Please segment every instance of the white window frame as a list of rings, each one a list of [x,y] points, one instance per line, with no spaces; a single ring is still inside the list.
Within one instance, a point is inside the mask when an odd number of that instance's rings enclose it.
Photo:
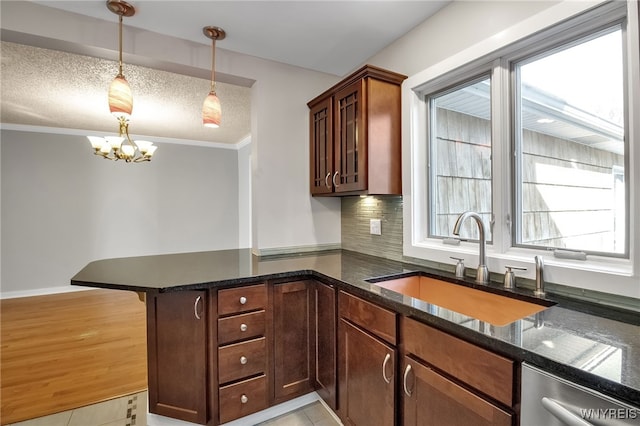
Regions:
[[[640,92],[640,56],[637,1],[606,2],[596,8],[591,4],[570,1],[560,3],[501,32],[499,37],[491,37],[435,65],[408,78],[403,85],[403,173],[404,235],[403,252],[404,256],[444,263],[452,263],[450,256],[465,258],[466,267],[476,268],[478,260],[478,243],[464,241],[458,246],[445,245],[440,238],[428,238],[428,156],[425,94],[434,92],[433,88],[455,84],[480,73],[488,67],[492,69],[492,142],[493,148],[492,171],[493,180],[492,201],[495,219],[493,244],[487,246],[487,262],[490,271],[502,274],[507,265],[528,268],[519,276],[535,278],[534,255],[543,255],[545,262],[545,280],[551,283],[631,297],[640,299],[640,98],[631,94]],[[627,126],[626,177],[629,181],[628,206],[629,259],[623,259],[600,256],[589,256],[586,262],[555,258],[549,253],[536,249],[512,246],[512,238],[509,232],[513,198],[512,183],[506,183],[498,177],[513,176],[511,151],[510,102],[504,95],[509,93],[510,75],[508,59],[529,46],[549,43],[560,34],[564,37],[577,36],[589,28],[595,30],[620,18],[626,11],[627,19],[625,39],[626,68]]]

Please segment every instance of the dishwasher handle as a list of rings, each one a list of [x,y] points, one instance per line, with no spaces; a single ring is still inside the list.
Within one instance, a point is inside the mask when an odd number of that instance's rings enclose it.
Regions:
[[[569,426],[593,426],[592,424],[579,417],[567,409],[555,400],[547,397],[542,397],[541,402],[544,408],[555,417],[561,421]]]

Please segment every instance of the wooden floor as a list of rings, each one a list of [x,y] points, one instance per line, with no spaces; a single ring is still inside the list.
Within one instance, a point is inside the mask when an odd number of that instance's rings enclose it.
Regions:
[[[146,307],[133,292],[110,290],[89,290],[52,295],[0,300],[0,396],[1,400],[0,421],[2,425],[72,409],[147,389],[146,350]]]

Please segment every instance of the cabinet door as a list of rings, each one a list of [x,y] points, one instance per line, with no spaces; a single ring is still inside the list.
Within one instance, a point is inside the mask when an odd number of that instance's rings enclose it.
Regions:
[[[313,342],[311,334],[312,330],[311,321],[313,311],[312,296],[312,284],[308,281],[298,281],[274,285],[273,294],[273,303],[274,327],[273,331],[274,343],[274,381],[275,387],[274,402],[278,403],[312,391],[313,387],[312,377],[314,369],[312,365],[315,358],[311,354]]]
[[[336,365],[336,320],[337,316],[336,297],[336,290],[330,286],[316,281],[315,286],[315,354],[316,358],[315,381],[316,391],[331,408],[337,410],[336,389],[337,374]]]
[[[207,351],[207,326],[206,291],[181,291],[180,292],[162,293],[147,297],[148,395],[150,412],[183,420],[203,424],[207,423],[207,373],[206,369]]]
[[[333,172],[333,135],[332,112],[332,98],[328,97],[327,99],[317,104],[310,109],[310,192],[313,194],[324,194],[333,192],[332,176]]]
[[[395,382],[396,350],[378,339],[366,333],[345,320],[341,319],[339,325],[339,405],[338,414],[345,425],[364,426],[391,426],[395,424]]]
[[[367,175],[366,128],[365,124],[366,116],[366,95],[364,90],[365,80],[359,80],[340,91],[334,96],[335,141],[334,164],[335,169],[332,177],[336,192],[360,191],[367,189]]]
[[[513,424],[512,415],[495,406],[477,395],[445,378],[431,369],[407,357],[404,356],[402,385],[403,411],[403,426],[509,426]]]

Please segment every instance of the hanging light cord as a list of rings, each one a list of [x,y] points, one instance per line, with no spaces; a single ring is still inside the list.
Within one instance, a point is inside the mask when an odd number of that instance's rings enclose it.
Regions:
[[[215,94],[215,43],[216,41],[214,37],[212,40],[212,57],[211,78],[211,92]]]
[[[119,73],[117,77],[119,77],[123,78],[123,62],[122,58],[123,44],[123,15],[119,13]]]

